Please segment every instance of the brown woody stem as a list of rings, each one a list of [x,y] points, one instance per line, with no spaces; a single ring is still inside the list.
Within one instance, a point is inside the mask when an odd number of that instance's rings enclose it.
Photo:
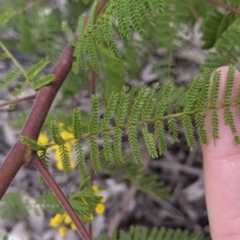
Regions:
[[[89,234],[86,230],[84,226],[76,213],[70,204],[68,200],[62,191],[53,178],[49,172],[43,164],[37,155],[35,155],[31,163],[41,174],[48,185],[56,196],[63,207],[71,218],[76,227],[84,240],[91,240],[91,238]]]
[[[36,94],[31,95],[29,96],[16,99],[10,100],[0,104],[0,108],[6,106],[10,106],[8,105],[14,104],[25,101],[31,100],[36,98]]]

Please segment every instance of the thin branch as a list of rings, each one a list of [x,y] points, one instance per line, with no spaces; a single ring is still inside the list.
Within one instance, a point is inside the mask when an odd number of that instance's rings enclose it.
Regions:
[[[233,7],[226,4],[220,2],[216,0],[206,0],[209,2],[215,5],[223,8],[227,10],[240,16],[240,10],[237,9]]]
[[[6,106],[13,104],[14,104],[25,101],[31,100],[36,98],[36,94],[35,94],[25,97],[20,98],[12,100],[10,100],[0,104],[0,108]]]
[[[35,155],[31,163],[41,174],[48,185],[56,196],[63,207],[71,218],[73,222],[78,230],[80,234],[84,240],[91,240],[91,238],[89,234],[86,230],[83,224],[74,210],[70,204],[68,200],[62,191],[49,172],[43,164],[37,155],[35,153]]]

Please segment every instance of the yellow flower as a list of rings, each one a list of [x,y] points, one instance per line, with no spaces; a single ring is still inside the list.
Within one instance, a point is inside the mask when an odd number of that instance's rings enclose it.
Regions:
[[[76,163],[73,161],[71,161],[70,164],[72,169],[76,167]]]
[[[57,169],[62,171],[63,170],[63,166],[61,161],[57,161],[56,168],[57,166]]]
[[[66,214],[65,219],[64,217],[64,222],[65,224],[69,224],[73,222],[72,221],[69,215]]]
[[[38,143],[43,144],[41,145],[45,145],[48,144],[49,140],[48,141],[48,136],[44,133],[40,133],[39,137],[38,138]]]
[[[72,230],[77,230],[77,229],[74,223],[72,223],[71,222],[70,227]]]
[[[97,205],[95,209],[95,211],[99,214],[103,214],[104,210],[105,210],[105,206],[101,203],[97,204]]]
[[[63,226],[64,227],[60,227],[59,229],[59,233],[61,236],[65,236],[67,232],[67,228]]]
[[[93,184],[92,189],[94,192],[95,193],[97,193],[99,190],[97,186],[95,184],[94,186]]]
[[[74,137],[73,133],[67,132],[69,131],[63,130],[65,131],[61,131],[61,136],[65,139],[74,138]],[[73,144],[72,143],[72,145],[73,145]]]
[[[62,171],[63,170],[63,166],[61,161],[57,161],[56,165],[57,169]],[[76,163],[73,161],[71,161],[70,164],[72,169],[76,167]]]
[[[50,226],[55,227],[56,227],[61,224],[61,223],[63,220],[63,215],[61,214],[56,214],[55,216],[50,219],[50,224],[49,222]]]

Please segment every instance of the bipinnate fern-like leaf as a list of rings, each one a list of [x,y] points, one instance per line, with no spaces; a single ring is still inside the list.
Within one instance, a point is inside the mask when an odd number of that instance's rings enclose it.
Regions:
[[[80,108],[74,108],[73,111],[72,121],[74,138],[77,139],[81,138],[83,133],[82,121],[81,116],[81,112]]]
[[[22,143],[26,145],[33,150],[37,152],[39,151],[46,150],[46,147],[39,144],[38,143],[38,142],[25,136],[20,136],[20,140]]]
[[[218,131],[219,133],[219,121],[218,114],[216,110],[213,110],[211,113],[211,117],[212,133],[212,137],[214,141],[219,138]]]
[[[165,113],[168,102],[168,100],[172,91],[173,91],[173,83],[169,82],[171,83],[169,83],[164,87],[162,91],[163,91],[162,94],[164,96],[162,96],[160,104],[158,105],[155,111],[155,117],[157,118],[161,118],[164,114]]]
[[[215,51],[210,52],[209,56],[201,66],[203,68],[201,69],[208,68],[211,70],[213,70],[219,67],[226,65],[232,64],[238,66],[239,66],[239,60],[237,56],[240,54],[240,51],[239,46],[237,40],[239,36],[240,32],[239,26],[240,20],[239,18],[236,18],[220,36],[217,41],[215,45],[214,44]]]
[[[17,218],[29,216],[28,208],[26,203],[23,200],[18,192],[10,192],[6,194],[5,194],[1,202],[0,207],[0,218],[3,219],[7,219],[8,221],[12,221]]]
[[[15,81],[18,77],[20,77],[22,73],[21,72],[21,71],[17,69],[15,70],[14,70],[7,74],[4,78],[0,83],[0,91],[1,91],[8,86],[11,82]]]
[[[124,125],[127,111],[128,110],[129,98],[129,94],[125,92],[128,90],[126,87],[123,87],[122,92],[121,90],[118,103],[118,107],[116,117],[116,125],[119,126],[119,127]]]
[[[61,137],[59,130],[59,128],[56,120],[52,120],[54,121],[51,121],[50,127],[51,129],[51,133],[54,143],[57,143],[55,144],[60,145],[65,144],[65,140]]]
[[[15,13],[16,12],[12,9],[8,9],[8,10],[3,11],[5,12],[0,13],[0,29],[12,18]]]
[[[79,73],[79,67],[80,65],[84,68],[86,69],[87,67],[85,58],[85,54],[87,50],[87,41],[85,36],[84,38],[84,26],[85,28],[84,21],[84,15],[81,15],[78,20],[78,23],[76,32],[79,40],[74,43],[74,49],[73,56],[75,57],[75,61],[74,59],[72,67],[74,73],[76,74]]]
[[[123,131],[120,129],[116,129],[113,140],[114,159],[118,162],[122,162],[123,161],[122,156],[122,141]]]
[[[70,157],[68,148],[63,144],[62,144],[58,146],[58,151],[59,149],[62,164],[64,171],[67,175],[71,173],[72,170],[70,161]]]
[[[33,84],[33,86],[34,90],[38,90],[43,87],[49,84],[55,80],[55,75],[51,74],[49,75],[47,75],[40,78],[35,81],[37,82]]]
[[[178,142],[179,142],[178,135],[178,129],[177,122],[175,118],[170,118],[168,121],[168,129],[170,130],[168,130],[170,134],[171,134],[173,138],[171,142],[173,143]]]
[[[229,105],[231,101],[232,94],[234,82],[235,68],[234,66],[230,65],[229,68],[227,77],[228,81],[227,79],[224,90],[223,102],[225,105]]]
[[[139,144],[137,138],[137,133],[138,135],[136,127],[132,126],[130,126],[128,130],[128,140],[133,154],[134,160],[138,163],[142,162],[142,158],[140,149]]]
[[[197,99],[198,95],[203,83],[203,81],[198,78],[194,79],[189,88],[187,92],[186,93],[186,100],[187,100],[185,105],[184,108],[184,112],[188,112],[191,111],[193,106]]]
[[[89,36],[87,39],[87,49],[90,59],[91,64],[95,72],[99,73],[100,71],[100,67],[99,62],[97,56],[97,52],[96,47],[94,42],[94,38],[90,35]]]
[[[129,120],[130,123],[134,124],[138,121],[141,111],[140,111],[142,107],[145,103],[147,98],[151,93],[150,89],[148,87],[147,89],[141,88],[135,100],[130,113]]]
[[[95,194],[92,188],[91,189],[90,178],[87,178],[82,181],[81,180],[81,185],[78,191],[72,195],[71,196],[69,200],[72,206],[81,219],[82,220],[85,222],[90,222],[94,219],[90,216],[92,215],[92,209],[96,207],[97,204],[101,203],[102,199],[102,197]]]
[[[196,105],[196,109],[204,109],[208,106],[207,105],[209,98],[209,93],[210,83],[211,73],[209,69],[205,69],[204,72],[204,77],[201,90],[200,91],[197,100]]]
[[[0,204],[0,218],[3,219],[7,219],[8,221],[12,221],[17,219],[18,218],[28,217],[30,213],[30,211],[35,211],[33,212],[37,214],[35,215],[39,215],[39,211],[40,209],[45,210],[49,210],[54,212],[58,212],[62,211],[62,208],[58,201],[53,193],[54,192],[46,191],[41,195],[36,197],[34,201],[29,201],[29,199],[23,198],[20,194],[19,192],[9,192],[5,194]]]
[[[165,186],[165,184],[158,178],[160,177],[155,174],[150,174],[152,175],[147,174],[147,170],[143,165],[143,163],[138,164],[132,161],[132,157],[124,155],[123,158],[123,162],[117,162],[110,164],[106,161],[103,160],[103,171],[114,177],[120,182],[126,181],[131,182],[131,183],[136,189],[150,194],[160,198],[169,199],[170,197],[171,188]],[[128,171],[125,170],[128,169]]]
[[[159,154],[160,156],[165,154],[167,151],[167,144],[165,135],[163,122],[160,120],[159,120],[155,122],[154,127],[158,142]]]
[[[164,2],[163,0],[149,0],[147,1],[150,6],[150,8],[155,14],[159,14],[163,12]]]
[[[1,54],[0,57],[0,61],[2,61],[8,58],[9,57],[7,53],[5,52]]]
[[[128,1],[129,9],[129,16],[134,29],[140,34],[144,33],[143,32],[142,25],[143,19],[140,14],[138,7],[138,5],[141,5],[141,3],[137,1]],[[131,32],[128,26],[127,26],[129,30],[129,36]]]
[[[50,83],[55,79],[55,76],[51,74],[38,78],[37,77],[38,75],[50,62],[48,58],[40,60],[39,62],[26,71],[24,70],[15,58],[1,42],[0,41],[1,46],[4,51],[3,57],[6,56],[11,59],[17,68],[17,69],[10,72],[0,83],[0,91],[7,87],[10,83],[17,79],[22,75],[24,76],[25,80],[25,81],[18,82],[18,87],[15,88],[12,94],[14,97],[18,97],[26,87],[30,85],[35,90],[37,90]]]
[[[147,229],[146,227],[133,226],[132,225],[127,233],[122,230],[119,232],[114,231],[109,239],[105,234],[101,234],[100,240],[153,240],[204,240],[211,240],[211,236],[204,236],[204,234],[200,232],[194,231],[196,232],[191,232],[187,230],[175,229],[162,227],[159,229],[155,227],[151,229]]]
[[[84,20],[85,16],[84,15],[79,18],[77,29],[77,39],[74,43],[74,55],[75,59],[72,66],[74,72],[79,73],[79,66],[85,67],[87,66],[85,58],[85,54],[88,53],[91,65],[96,72],[100,72],[100,60],[97,55],[97,45],[101,43],[104,39],[108,48],[117,59],[121,59],[121,53],[117,45],[115,37],[115,19],[117,19],[117,29],[120,36],[123,40],[129,40],[134,29],[138,33],[142,34],[143,30],[142,26],[145,19],[153,13],[156,15],[161,13],[163,9],[163,0],[145,0],[141,1],[137,0],[122,0],[120,1],[109,1],[106,5],[100,16],[96,20],[96,10],[100,1],[95,1],[87,17],[88,21]]]
[[[74,137],[76,140],[74,147],[76,153],[77,159],[77,164],[80,171],[80,174],[82,178],[86,179],[88,176],[88,170],[86,166],[85,152],[84,151],[81,144],[80,145],[79,139],[82,137],[83,133],[82,121],[81,116],[81,112],[80,108],[74,108],[73,110],[73,114],[72,118],[73,122],[73,131]]]
[[[90,150],[90,154],[92,165],[93,168],[95,172],[97,172],[101,171],[100,154],[99,147],[98,145],[96,136],[92,136],[94,135],[90,136],[89,135]]]
[[[209,11],[206,18],[205,18],[202,29],[203,35],[202,40],[203,38],[204,43],[203,47],[204,49],[208,49],[214,46],[216,42],[221,35],[233,22],[236,18],[235,14],[230,12],[231,13],[224,11],[226,12],[219,11],[219,9],[214,9],[213,11]]]
[[[109,137],[109,133],[105,132],[102,133],[103,143],[103,148],[104,154],[106,159],[110,161],[113,161],[114,157],[113,152],[112,141],[110,135]]]
[[[39,152],[37,153],[44,166],[48,169],[49,169],[49,163],[50,159],[49,155],[46,150],[45,148],[44,150],[37,151]],[[40,183],[44,183],[45,180],[44,179],[42,175],[39,176],[39,181]]]
[[[27,78],[31,80],[35,78],[50,62],[51,61],[47,58],[43,59],[42,59],[36,64],[29,69],[27,70],[26,74]]]
[[[91,133],[96,133],[98,129],[98,125],[99,105],[99,97],[98,99],[97,95],[92,95],[91,98],[91,107],[92,111],[89,123],[88,130]]]
[[[69,26],[67,22],[65,21],[63,21],[61,27],[62,27],[62,31],[65,32],[65,33],[67,37],[68,42],[73,46],[74,44],[74,37],[72,31]]]
[[[183,124],[184,132],[186,137],[187,143],[191,150],[196,144],[194,133],[192,122],[190,116],[186,115],[183,115],[181,118]]]
[[[108,123],[109,123],[112,117],[116,107],[118,101],[119,95],[118,93],[111,92],[113,93],[110,95],[108,103],[106,108],[105,111],[102,122],[102,129],[106,128]]]
[[[77,141],[74,146],[74,148],[76,153],[77,159],[77,163],[80,173],[81,177],[85,179],[87,178],[89,174],[88,175],[88,170],[86,166],[85,153],[80,143]]]
[[[122,38],[123,39],[129,39],[131,34],[131,30],[129,26],[129,20],[127,15],[126,14],[128,11],[128,0],[122,0],[121,2],[120,0],[116,7],[116,11],[118,19],[118,29],[120,34]],[[132,1],[130,2],[134,2],[136,1]]]
[[[205,116],[201,113],[197,113],[195,116],[195,121],[197,129],[197,131],[199,138],[201,144],[207,144],[208,142],[207,137],[207,133],[205,129],[204,130],[205,122]]]
[[[157,158],[158,156],[157,150],[155,146],[153,135],[153,134],[148,132],[147,128],[143,128],[142,131],[145,143],[145,144],[147,147],[148,151],[150,154],[152,158]]]
[[[151,92],[146,98],[146,100],[144,108],[142,112],[142,119],[145,121],[149,121],[147,120],[151,119],[152,115],[153,114],[156,103],[156,101],[157,99],[153,97],[154,91],[150,90]]]
[[[81,139],[88,138],[90,145],[90,156],[94,171],[101,171],[99,138],[101,137],[103,141],[103,152],[105,159],[114,162],[123,162],[122,141],[124,130],[126,129],[126,136],[130,145],[134,160],[138,163],[142,162],[142,156],[138,139],[141,131],[148,151],[152,158],[155,158],[166,153],[168,143],[166,137],[166,130],[172,135],[172,142],[178,142],[178,119],[182,123],[188,146],[192,149],[196,144],[196,132],[202,145],[208,143],[207,133],[205,127],[205,112],[209,110],[211,127],[211,132],[209,135],[214,141],[219,138],[219,122],[218,109],[223,108],[224,122],[231,128],[233,135],[233,141],[236,145],[240,143],[240,138],[237,134],[232,111],[232,106],[240,105],[240,87],[238,90],[236,103],[232,102],[232,95],[234,83],[234,68],[230,67],[226,82],[223,91],[224,94],[222,102],[219,101],[220,75],[219,71],[215,71],[212,76],[208,70],[205,71],[204,79],[196,78],[182,97],[184,104],[179,109],[174,105],[179,103],[179,98],[170,95],[178,92],[176,87],[171,82],[167,84],[157,92],[158,86],[151,88],[141,87],[130,91],[125,87],[118,93],[113,92],[110,96],[102,120],[99,119],[99,99],[97,95],[91,95],[91,107],[92,111],[87,129],[83,133],[81,110],[77,107],[73,112],[73,131],[76,145],[75,148],[78,164],[82,176],[87,177],[85,154],[81,145]],[[69,173],[69,156],[64,145],[66,141],[60,135],[57,122],[52,120],[51,127],[53,141],[57,144],[60,149],[63,164]],[[196,124],[196,128],[193,127],[193,120]],[[150,130],[154,125],[154,131]],[[38,150],[33,146],[32,148]],[[180,93],[183,93],[181,89]]]
[[[56,143],[58,146],[58,150],[60,154],[62,165],[64,170],[66,174],[70,174],[72,169],[71,170],[70,158],[68,148],[63,144],[67,143],[65,141],[60,134],[57,122],[55,121],[57,120],[53,120],[52,122],[51,120],[51,126],[50,124],[51,129],[51,133],[54,143]]]
[[[210,98],[209,103],[210,101],[210,106],[213,107],[217,105],[218,95],[220,83],[220,75],[219,71],[215,71],[214,74],[212,81],[212,82],[210,90]]]

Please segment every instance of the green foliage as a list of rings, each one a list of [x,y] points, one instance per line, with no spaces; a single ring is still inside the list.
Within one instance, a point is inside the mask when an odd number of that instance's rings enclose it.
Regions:
[[[89,178],[87,178],[83,180],[79,189],[75,194],[71,195],[70,199],[69,200],[72,206],[81,219],[85,222],[88,223],[92,221],[91,216],[92,210],[97,204],[101,203],[102,199],[102,197],[96,195],[91,187],[90,188]]]
[[[190,232],[186,230],[174,229],[162,227],[160,229],[154,228],[150,230],[145,227],[131,226],[128,233],[121,230],[119,233],[115,231],[113,233],[111,237],[112,238],[106,238],[108,237],[104,234],[98,239],[105,240],[126,240],[124,239],[133,240],[183,240],[181,239],[188,240],[211,240],[210,236],[204,236],[204,234],[197,232]]]
[[[58,146],[58,150],[60,153],[61,160],[63,167],[64,170],[66,174],[70,174],[72,169],[71,170],[70,158],[68,149],[64,144],[66,143],[64,139],[60,136],[58,125],[56,121],[52,121],[50,126],[51,128],[51,133],[54,143],[56,143]]]
[[[12,18],[15,12],[13,9],[9,9],[7,10],[2,13],[0,13],[0,30],[10,19],[11,18]]]
[[[142,26],[144,21],[150,13],[159,14],[163,11],[163,2],[154,0],[150,1],[146,0],[142,1],[135,0],[131,1],[125,0],[120,1],[110,1],[101,15],[96,20],[96,10],[100,2],[95,1],[88,16],[88,22],[84,22],[84,15],[79,17],[77,29],[77,34],[78,38],[74,45],[74,54],[75,60],[73,64],[73,69],[75,73],[79,73],[79,66],[86,68],[85,55],[88,53],[91,65],[96,73],[100,71],[99,57],[97,53],[98,45],[104,39],[108,48],[116,59],[120,59],[122,55],[117,45],[115,36],[114,22],[116,18],[118,22],[118,32],[122,40],[129,40],[134,30],[140,34],[143,34],[143,28]],[[144,13],[147,8],[148,14]]]
[[[204,21],[203,26],[203,39],[204,43],[203,47],[204,49],[208,49],[214,46],[216,42],[221,35],[232,23],[236,18],[236,15],[232,13],[226,12],[221,12],[217,9],[214,9],[214,11],[208,13]]]
[[[41,77],[38,77],[39,74],[50,62],[48,58],[40,60],[39,62],[26,71],[25,71],[19,63],[15,58],[8,50],[2,42],[0,40],[0,46],[3,50],[4,52],[1,56],[2,60],[9,57],[17,68],[9,73],[4,78],[0,84],[0,91],[2,91],[6,88],[14,81],[18,80],[20,76],[22,76],[26,79],[24,81],[18,82],[18,87],[14,88],[12,95],[17,98],[23,91],[26,88],[30,85],[34,90],[37,90],[52,82],[55,78],[56,77],[52,74]]]
[[[20,141],[24,144],[26,145],[33,150],[37,152],[38,151],[42,151],[46,149],[46,147],[42,146],[37,143],[37,141],[31,139],[25,136],[20,136]]]
[[[218,109],[223,108],[224,123],[229,126],[233,134],[233,142],[240,145],[240,138],[237,134],[236,125],[233,119],[232,107],[237,105],[240,113],[240,87],[238,90],[237,103],[232,102],[232,95],[234,87],[234,72],[239,66],[239,54],[240,18],[224,9],[216,9],[205,3],[194,0],[170,1],[150,0],[110,0],[97,18],[96,14],[101,1],[75,1],[71,0],[66,2],[66,7],[73,15],[67,17],[61,25],[61,17],[68,14],[67,11],[63,13],[49,5],[45,6],[40,0],[38,4],[26,8],[24,1],[5,3],[0,14],[0,28],[10,27],[21,34],[20,39],[12,44],[19,50],[37,56],[45,57],[26,71],[9,51],[9,42],[2,40],[0,42],[3,52],[0,56],[0,61],[11,60],[16,68],[0,81],[0,90],[4,90],[18,80],[18,85],[13,91],[13,95],[17,97],[30,85],[35,91],[54,81],[54,75],[38,76],[62,48],[64,41],[60,35],[61,31],[74,49],[72,71],[77,74],[82,70],[81,78],[86,78],[84,70],[90,66],[98,75],[97,88],[103,89],[103,93],[91,96],[91,114],[84,118],[84,112],[79,108],[74,109],[69,127],[73,132],[74,139],[64,139],[60,134],[57,121],[53,120],[50,125],[53,142],[45,147],[22,135],[20,140],[39,155],[45,166],[49,166],[48,148],[56,144],[61,156],[63,168],[68,175],[71,171],[70,157],[66,143],[73,140],[78,166],[83,184],[78,192],[71,197],[71,203],[83,220],[89,222],[90,210],[100,199],[95,197],[88,184],[87,161],[89,157],[95,172],[108,169],[101,158],[101,150],[109,168],[109,173],[115,176],[123,172],[121,179],[131,181],[137,189],[145,191],[160,197],[165,196],[169,189],[164,188],[155,175],[149,175],[142,166],[142,147],[138,137],[143,137],[146,148],[152,158],[157,158],[166,153],[170,142],[165,133],[171,134],[171,143],[178,142],[179,124],[182,124],[189,149],[195,147],[197,134],[202,145],[208,143],[205,127],[205,112],[209,111],[211,122],[211,136],[214,141],[219,138],[219,120]],[[210,50],[206,60],[201,67],[203,74],[195,78],[189,87],[185,88],[173,83],[177,72],[174,66],[174,58],[179,51],[189,44],[188,31],[196,22],[201,25],[203,48]],[[150,233],[146,229],[132,228],[129,233],[114,234],[112,239],[149,239],[202,239],[203,235],[179,230],[153,229]],[[149,53],[155,52],[158,48],[157,61],[153,69],[161,74],[161,90],[157,84],[149,88],[145,86],[129,88],[124,86],[127,79],[140,79],[139,71],[149,58]],[[211,77],[212,70],[219,66],[231,64],[225,86],[223,100],[219,98],[220,84],[220,73],[216,70]],[[129,143],[134,161],[127,161],[124,155],[122,144],[124,138]],[[85,138],[89,140],[89,153],[84,151],[82,143]],[[24,205],[17,196],[11,195],[12,200]],[[229,4],[239,7],[238,1],[224,1]],[[84,13],[91,3],[93,5],[88,13]],[[13,12],[13,3],[15,8],[21,12]],[[67,122],[67,117],[62,112],[62,116]],[[20,215],[26,214],[24,207]],[[51,119],[59,119],[52,114]],[[8,204],[7,196],[3,203]],[[100,109],[100,102],[105,104]],[[77,78],[71,79],[73,83]]]
[[[219,96],[220,74],[218,70],[214,72],[210,86],[210,74],[206,69],[204,79],[196,78],[185,93],[185,107],[177,109],[173,106],[176,104],[170,96],[176,87],[173,83],[169,83],[159,90],[157,90],[158,86],[155,85],[151,88],[141,87],[129,92],[124,88],[118,93],[112,92],[108,101],[102,120],[99,119],[99,110],[100,102],[97,95],[92,95],[91,106],[91,114],[88,126],[83,132],[81,110],[77,108],[73,110],[73,133],[76,140],[75,148],[78,164],[82,177],[87,178],[86,157],[80,142],[83,139],[88,138],[90,147],[90,157],[94,171],[101,171],[100,154],[100,148],[98,141],[101,135],[103,141],[102,148],[106,160],[113,162],[122,162],[122,142],[123,132],[126,128],[128,140],[134,159],[137,163],[142,163],[142,155],[138,138],[140,129],[142,132],[145,144],[148,151],[152,158],[157,158],[162,155],[166,154],[168,146],[165,131],[168,131],[172,136],[172,143],[178,141],[178,130],[177,121],[181,120],[188,145],[191,150],[196,144],[196,137],[195,130],[193,126],[193,120],[195,120],[197,133],[201,143],[207,144],[208,141],[205,126],[203,111],[208,110],[211,112],[212,137],[215,141],[219,136],[218,133],[219,117],[217,111],[219,107],[223,108],[224,114],[224,121],[231,129],[233,133],[233,139],[236,144],[239,138],[236,134],[236,129],[231,108],[231,99],[234,82],[234,68],[230,67],[226,83],[224,87],[224,97],[221,105],[218,101]],[[51,131],[53,140],[58,146],[65,171],[70,174],[70,160],[68,151],[65,145],[67,141],[71,141],[73,139],[63,139],[59,132],[57,121],[51,121]],[[35,142],[26,142],[29,146],[38,152],[38,147]],[[151,124],[154,124],[154,132],[149,131]],[[169,105],[169,101],[173,105],[171,110]],[[206,96],[209,100],[203,100]],[[155,114],[152,113],[155,107]],[[178,97],[174,99],[178,102]],[[169,128],[164,128],[166,124]]]
[[[110,165],[109,164],[109,163],[103,160],[103,164],[104,172],[109,174],[115,178],[120,182],[126,181],[130,181],[138,190],[151,194],[157,197],[168,199],[170,198],[170,194],[171,188],[165,186],[164,184],[159,178],[156,174],[148,174],[146,169],[141,162],[140,164],[139,164],[132,162],[132,158],[128,156],[128,157],[124,156],[124,162],[120,163],[114,163]],[[128,169],[128,171],[125,170]]]
[[[23,198],[20,194],[19,192],[10,192],[5,194],[1,202],[0,207],[0,218],[3,219],[7,219],[8,221],[12,221],[18,219],[16,218],[28,217],[29,215],[30,210],[34,211],[36,215],[40,215],[39,211],[42,210],[49,210],[55,212],[63,211],[61,206],[58,202],[55,196],[52,192],[46,191],[41,195],[35,198],[35,201],[30,200],[27,198]]]

